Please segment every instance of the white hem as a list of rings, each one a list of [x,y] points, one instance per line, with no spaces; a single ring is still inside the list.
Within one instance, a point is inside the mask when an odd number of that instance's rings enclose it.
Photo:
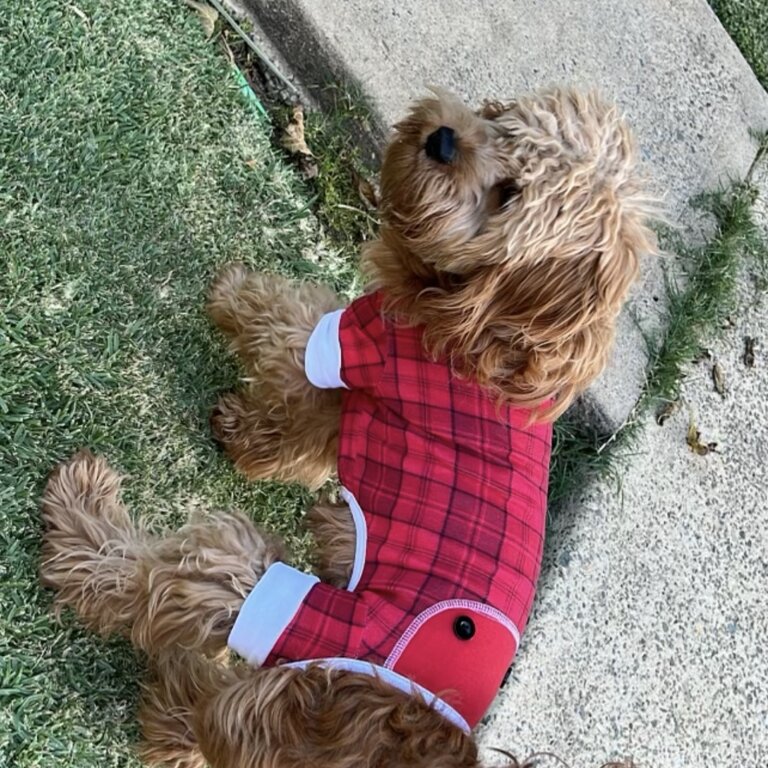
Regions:
[[[339,334],[339,328],[341,316],[344,310],[340,309],[323,315],[311,334],[305,352],[305,359],[304,366],[306,375],[311,384],[319,388],[348,388],[341,378],[341,350]]]
[[[348,504],[354,521],[356,534],[354,562],[352,571],[349,582],[346,588],[350,592],[354,590],[359,583],[365,564],[365,559],[367,548],[367,525],[364,514],[358,502],[352,493],[347,489],[342,486],[341,493],[342,497]]]
[[[278,561],[270,566],[245,600],[228,638],[227,645],[253,665],[262,665],[278,640],[298,612],[307,594],[319,580],[316,576],[306,574]]]

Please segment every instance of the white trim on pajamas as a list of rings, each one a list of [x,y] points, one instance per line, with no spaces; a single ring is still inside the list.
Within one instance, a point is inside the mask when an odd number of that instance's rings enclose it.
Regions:
[[[258,666],[262,665],[278,640],[297,613],[308,593],[319,580],[316,576],[306,574],[280,562],[271,565],[245,600],[228,638],[228,646],[252,664]]]
[[[305,372],[310,383],[319,388],[348,388],[341,378],[341,350],[339,336],[339,328],[341,316],[344,310],[340,309],[323,315],[310,336],[305,352]]]
[[[342,487],[341,492],[342,498],[348,503],[354,522],[356,535],[355,546],[354,563],[347,590],[351,592],[356,588],[359,582],[364,568],[367,545],[367,525],[364,514],[359,504],[353,494],[347,489]]]

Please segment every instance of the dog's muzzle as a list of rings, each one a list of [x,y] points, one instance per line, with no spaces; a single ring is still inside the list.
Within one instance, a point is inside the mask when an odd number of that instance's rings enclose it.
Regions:
[[[442,126],[428,136],[425,146],[425,151],[428,157],[442,164],[449,164],[454,160],[456,153],[456,148],[455,131],[448,127]]]

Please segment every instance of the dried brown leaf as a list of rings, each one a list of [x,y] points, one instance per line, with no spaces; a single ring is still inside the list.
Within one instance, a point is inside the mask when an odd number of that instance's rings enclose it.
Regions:
[[[214,35],[215,29],[219,16],[217,11],[212,7],[206,3],[196,2],[196,0],[183,0],[188,6],[197,12],[204,30],[206,38],[210,38]]]
[[[723,367],[719,362],[715,362],[712,368],[712,376],[715,389],[720,396],[724,398],[726,389],[725,382],[725,373]]]
[[[281,139],[281,144],[290,154],[313,155],[306,142],[305,138],[304,117],[304,113],[301,105],[295,105],[288,123],[284,129]]]
[[[689,423],[687,435],[687,443],[691,450],[698,455],[703,456],[716,451],[718,446],[717,442],[702,442],[701,438],[701,434],[692,418]]]
[[[281,145],[286,151],[295,156],[300,170],[305,178],[315,178],[318,173],[318,167],[313,154],[307,144],[305,138],[304,115],[302,106],[297,104],[293,109],[291,117],[283,131],[281,138]]]
[[[680,408],[680,401],[678,400],[668,402],[657,411],[656,416],[656,421],[659,426],[663,426],[668,419]]]
[[[364,177],[353,171],[354,178],[356,182],[358,193],[360,198],[368,210],[375,210],[378,206],[379,197],[377,188],[374,182],[370,179]]]
[[[755,348],[759,341],[754,337],[747,336],[744,338],[745,346],[745,350],[743,356],[743,361],[746,366],[751,368],[755,366]]]

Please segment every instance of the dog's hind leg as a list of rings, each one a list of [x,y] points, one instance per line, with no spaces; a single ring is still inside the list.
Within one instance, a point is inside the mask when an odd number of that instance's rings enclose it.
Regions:
[[[175,533],[160,540],[146,569],[143,580],[147,591],[147,609],[132,627],[131,638],[134,644],[150,652],[177,646],[215,655],[223,650],[244,600],[270,565],[285,558],[284,546],[279,539],[263,533],[244,515],[238,513],[216,514],[187,525]]]
[[[205,768],[207,761],[200,750],[195,732],[196,713],[201,703],[214,695],[223,687],[232,673],[224,667],[196,653],[173,651],[158,656],[151,665],[151,680],[142,686],[141,703],[138,716],[142,735],[139,753],[144,764],[155,766],[172,766],[176,768]]]
[[[349,507],[346,502],[334,502],[327,500],[321,500],[310,509],[306,516],[306,526],[315,540],[313,559],[315,570],[321,580],[342,589],[347,588],[354,569],[358,533]]]
[[[211,415],[211,432],[239,470],[251,479],[274,479],[299,482],[311,488],[319,487],[334,470],[340,417],[341,397],[339,390],[319,389],[310,384],[304,372],[304,354],[310,335],[321,317],[341,304],[337,297],[325,286],[290,281],[282,277],[251,272],[241,265],[233,264],[224,268],[212,285],[207,311],[215,323],[230,338],[230,346],[240,357],[246,369],[248,385],[242,392],[223,394]]]
[[[58,468],[50,478],[43,497],[43,516],[46,527],[42,554],[41,577],[43,584],[56,589],[56,611],[70,605],[88,627],[103,634],[118,632],[130,638],[134,645],[152,654],[177,645],[211,654],[222,650],[243,600],[270,564],[283,557],[281,542],[262,534],[244,515],[232,514],[214,516],[162,537],[149,535],[139,526],[134,525],[118,497],[120,478],[103,459],[83,451]]]

